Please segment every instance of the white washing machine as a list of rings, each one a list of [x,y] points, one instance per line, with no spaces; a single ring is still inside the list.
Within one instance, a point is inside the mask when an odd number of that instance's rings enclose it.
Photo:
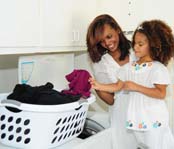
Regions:
[[[88,118],[94,121],[94,123],[89,123],[90,127],[92,127],[96,129],[101,129],[101,127],[99,127],[95,124],[100,124],[104,129],[85,139],[75,138],[72,140],[58,147],[54,148],[55,149],[97,149],[95,148],[102,149],[112,149],[112,141],[111,143],[112,137],[111,139],[112,135],[111,134],[112,130],[109,126],[108,120],[108,115],[107,113],[93,112],[88,112]],[[16,149],[14,148],[0,144],[0,149]],[[36,147],[37,149],[37,144]]]

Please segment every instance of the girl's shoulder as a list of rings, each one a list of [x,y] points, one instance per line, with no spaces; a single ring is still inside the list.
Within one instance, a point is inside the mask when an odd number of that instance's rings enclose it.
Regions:
[[[164,71],[162,70],[168,71],[167,66],[166,66],[160,62],[158,61],[154,61],[152,67],[153,65],[153,69],[160,70],[161,70]]]
[[[168,69],[167,68],[165,65],[157,61],[154,61],[152,67],[153,65],[152,70],[153,73],[151,73],[151,80],[152,80],[154,84],[169,84],[171,83]]]

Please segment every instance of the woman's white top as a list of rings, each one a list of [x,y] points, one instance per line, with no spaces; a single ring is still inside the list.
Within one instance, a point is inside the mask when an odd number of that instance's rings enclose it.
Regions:
[[[106,53],[107,54],[103,55],[100,61],[96,63],[93,63],[93,70],[95,78],[98,82],[103,83],[113,83],[117,82],[117,74],[120,68],[120,66],[113,58],[110,54]],[[130,54],[129,59],[130,62],[135,60],[136,59],[133,51],[131,50]]]
[[[168,126],[169,120],[168,111],[166,105],[165,100],[150,97],[139,92],[131,91],[127,93],[127,97],[122,95],[126,93],[123,91],[121,91],[117,93],[117,98],[128,98],[129,102],[127,114],[126,127],[129,129],[140,130],[145,131],[150,129],[153,128],[163,127]],[[158,84],[166,85],[170,84],[170,79],[169,74],[167,68],[162,64],[159,62],[155,61],[153,62],[143,63],[139,65],[135,62],[130,63],[123,66],[118,73],[118,78],[123,81],[127,81],[128,80],[149,88],[154,88],[155,86],[153,85]]]
[[[113,58],[110,54],[106,53],[106,54],[102,56],[101,60],[97,63],[93,63],[92,68],[93,68],[93,72],[96,80],[101,83],[107,83],[105,84],[112,83],[116,83],[118,81],[117,76],[117,75],[119,71],[119,70],[122,66],[119,65]],[[115,108],[116,103],[114,101],[114,105],[110,106],[109,105],[109,109],[111,124],[116,120],[115,119],[113,116],[113,114],[115,111],[116,106]],[[130,50],[129,61],[131,62],[136,60],[136,58],[134,53],[132,49]],[[116,99],[116,97],[113,98]]]
[[[136,145],[136,141],[132,133],[128,133],[126,127],[125,128],[126,115],[128,106],[128,102],[129,103],[127,99],[126,100],[118,99],[116,94],[115,93],[114,99],[115,101],[113,105],[109,107],[110,124],[112,129],[112,139],[113,137],[112,148],[115,149],[125,149],[129,148],[133,149],[137,147]],[[122,68],[112,57],[112,56],[107,53],[106,54],[102,56],[101,61],[98,62],[93,64],[93,70],[95,78],[99,82],[108,84],[109,83],[113,83],[117,82],[117,75],[119,71],[120,68]],[[135,61],[135,56],[132,50],[131,50],[129,58],[130,61]]]

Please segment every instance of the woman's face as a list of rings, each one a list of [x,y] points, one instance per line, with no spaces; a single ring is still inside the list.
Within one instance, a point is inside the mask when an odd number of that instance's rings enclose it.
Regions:
[[[135,34],[134,40],[135,40],[134,48],[133,46],[136,57],[141,58],[150,57],[150,52],[149,52],[150,50],[148,38],[142,33],[138,32]]]
[[[105,24],[107,25],[104,25],[103,33],[100,41],[101,46],[107,49],[111,52],[113,52],[117,50],[118,49],[119,41],[119,35],[118,31],[117,31],[110,26],[111,25]]]

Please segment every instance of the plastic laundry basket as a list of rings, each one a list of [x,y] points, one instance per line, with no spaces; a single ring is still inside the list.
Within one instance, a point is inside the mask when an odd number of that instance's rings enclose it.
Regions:
[[[88,99],[80,100],[76,102],[60,105],[38,105],[26,104],[18,102],[14,100],[6,100],[7,94],[0,94],[0,142],[3,144],[19,148],[28,148],[33,149],[37,147],[37,149],[46,149],[55,147],[60,145],[77,136],[82,132],[87,114],[88,109],[89,105],[95,101],[95,96],[91,95]],[[17,108],[21,111],[18,112],[13,112],[8,110],[7,107]]]

